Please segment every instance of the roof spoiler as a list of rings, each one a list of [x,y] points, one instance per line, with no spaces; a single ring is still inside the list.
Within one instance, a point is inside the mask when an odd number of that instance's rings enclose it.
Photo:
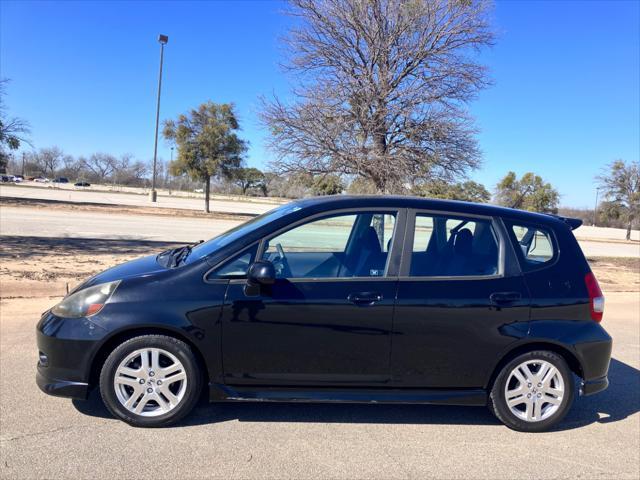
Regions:
[[[557,218],[565,223],[573,230],[577,229],[579,227],[583,224],[583,220],[578,218],[566,217],[561,216],[557,215],[553,215]]]

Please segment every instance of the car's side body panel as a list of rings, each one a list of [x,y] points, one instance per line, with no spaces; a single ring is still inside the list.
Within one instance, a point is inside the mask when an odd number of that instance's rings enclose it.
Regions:
[[[392,321],[396,287],[396,279],[345,280],[339,279],[307,280],[279,280],[262,295],[248,297],[244,292],[245,281],[232,281],[228,289],[222,317],[223,357],[226,383],[233,385],[251,384],[262,385],[351,385],[355,386],[388,385],[390,381],[390,358]],[[349,295],[360,292],[382,297],[374,305],[357,305],[348,300]]]
[[[494,361],[510,344],[527,335],[529,315],[529,296],[521,277],[466,280],[443,280],[425,281],[406,279],[399,282],[397,303],[395,312],[392,361],[395,386],[443,388],[482,388],[487,374]],[[521,298],[505,306],[494,305],[489,298],[494,292],[520,292]]]

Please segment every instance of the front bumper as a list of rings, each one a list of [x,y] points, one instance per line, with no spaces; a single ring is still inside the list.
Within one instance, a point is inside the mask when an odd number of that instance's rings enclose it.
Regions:
[[[36,382],[38,386],[44,393],[54,396],[56,396],[79,399],[87,399],[90,389],[88,383],[82,382],[78,382],[67,380],[56,379],[46,376],[46,372],[41,370],[45,370],[39,366],[36,375]]]
[[[37,345],[40,353],[37,367],[36,382],[39,388],[45,393],[50,395],[82,399],[87,399],[90,389],[91,363],[106,333],[105,329],[85,318],[77,319],[62,319],[48,312],[43,315],[36,330]]]

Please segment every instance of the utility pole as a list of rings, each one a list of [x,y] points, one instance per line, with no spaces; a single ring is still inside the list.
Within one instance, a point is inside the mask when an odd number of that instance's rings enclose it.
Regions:
[[[163,58],[164,47],[168,40],[168,36],[161,34],[158,37],[158,41],[161,45],[160,60],[160,65],[158,83],[157,102],[154,149],[152,180],[152,188],[150,194],[150,202],[157,202],[156,181],[157,157],[158,132],[159,128],[159,116],[160,108],[161,90],[162,80]]]
[[[21,174],[24,178],[25,172],[25,153],[23,150],[22,155],[22,169]]]

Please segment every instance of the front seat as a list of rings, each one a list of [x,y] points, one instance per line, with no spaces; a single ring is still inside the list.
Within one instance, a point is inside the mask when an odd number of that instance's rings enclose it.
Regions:
[[[382,250],[376,230],[370,225],[364,232],[358,244],[360,248],[359,255],[354,267],[353,276],[367,277],[372,276],[381,276],[384,270],[386,258]],[[371,272],[380,272],[373,274]]]

